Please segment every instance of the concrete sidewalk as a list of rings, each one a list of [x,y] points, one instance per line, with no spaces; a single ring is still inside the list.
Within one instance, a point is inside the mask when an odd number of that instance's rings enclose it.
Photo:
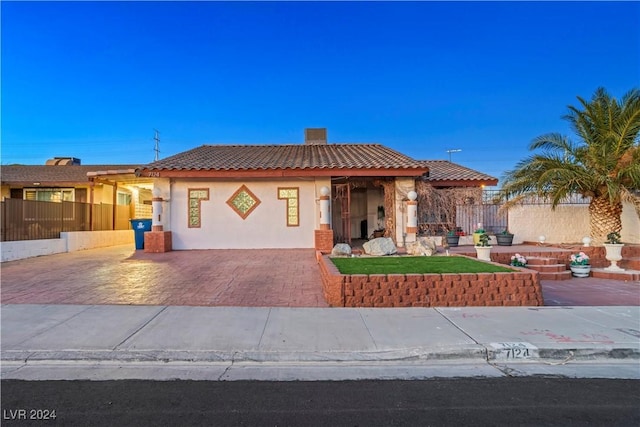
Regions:
[[[139,363],[188,365],[192,369],[207,367],[215,378],[222,379],[232,366],[240,364],[309,364],[318,363],[411,365],[425,367],[444,362],[469,362],[503,364],[539,362],[551,365],[587,361],[624,361],[632,363],[632,372],[640,371],[640,307],[526,307],[492,308],[426,308],[384,309],[220,307],[89,305],[1,305],[2,378],[29,378],[29,368],[40,365],[66,364],[68,368],[108,363],[124,367]]]

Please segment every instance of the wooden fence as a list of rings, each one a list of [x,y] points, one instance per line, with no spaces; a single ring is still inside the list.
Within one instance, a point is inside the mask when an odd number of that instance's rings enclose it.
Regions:
[[[92,204],[75,202],[49,202],[7,198],[1,202],[0,213],[1,217],[0,226],[0,241],[8,241],[50,239],[59,238],[61,232],[82,231],[125,230],[130,228],[130,209],[128,205]]]

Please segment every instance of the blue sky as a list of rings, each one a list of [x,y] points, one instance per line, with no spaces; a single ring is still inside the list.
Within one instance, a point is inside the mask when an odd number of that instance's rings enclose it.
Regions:
[[[629,2],[211,2],[1,2],[2,164],[42,164],[53,156],[75,156],[85,164],[152,162],[154,155],[154,128],[160,131],[161,158],[207,143],[299,143],[306,127],[327,127],[330,142],[378,142],[418,159],[448,159],[447,149],[462,149],[451,156],[453,161],[498,177],[530,153],[526,149],[533,138],[546,132],[571,132],[561,118],[578,95],[587,98],[601,85],[617,98],[640,83],[640,3]]]

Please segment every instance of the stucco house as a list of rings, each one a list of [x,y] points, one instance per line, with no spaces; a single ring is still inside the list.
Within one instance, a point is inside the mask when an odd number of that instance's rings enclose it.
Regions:
[[[304,248],[331,249],[335,240],[344,241],[372,235],[378,228],[401,245],[416,239],[415,196],[416,180],[429,181],[436,186],[473,186],[496,185],[497,179],[446,161],[423,161],[414,159],[380,144],[328,143],[326,129],[305,129],[305,143],[276,145],[204,145],[146,165],[136,169],[136,178],[153,181],[153,231],[157,236],[149,241],[150,251],[194,249],[253,248]]]

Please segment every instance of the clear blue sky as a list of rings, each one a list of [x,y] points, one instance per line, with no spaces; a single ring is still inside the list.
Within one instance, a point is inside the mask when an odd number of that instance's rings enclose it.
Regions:
[[[529,153],[526,148],[534,137],[549,132],[570,133],[562,117],[578,95],[587,98],[601,85],[617,98],[640,83],[640,4],[636,2],[537,2],[400,2],[1,2],[2,164],[41,164],[55,155],[80,157],[83,164],[152,162],[154,128],[160,131],[161,158],[207,143],[302,143],[304,127],[327,127],[330,142],[378,142],[418,159],[448,159],[447,149],[462,149],[452,155],[453,161],[498,177]]]

